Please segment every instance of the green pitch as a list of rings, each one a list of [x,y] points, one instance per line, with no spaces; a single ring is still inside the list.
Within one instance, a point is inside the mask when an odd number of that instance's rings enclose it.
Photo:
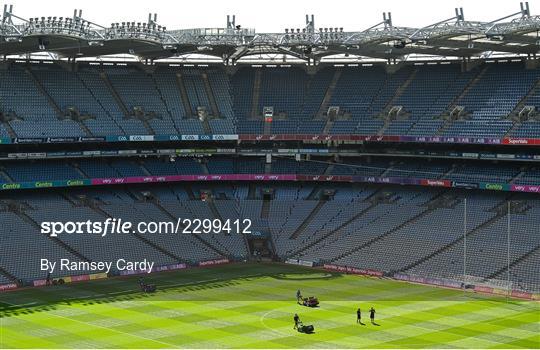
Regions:
[[[120,278],[54,287],[24,290],[0,294],[0,348],[258,348],[536,348],[540,347],[540,303],[501,299],[387,280],[344,275],[299,267],[267,264],[234,264],[225,266],[148,275],[147,282],[158,284],[158,292],[151,295],[138,292],[135,278]],[[320,307],[312,309],[295,304],[295,291],[300,288],[305,296],[314,295],[320,298]],[[316,333],[309,335],[293,331],[293,313],[298,313],[305,324],[314,324]],[[377,311],[377,326],[370,324],[367,310],[373,306]],[[356,324],[356,307],[363,309],[364,326]]]

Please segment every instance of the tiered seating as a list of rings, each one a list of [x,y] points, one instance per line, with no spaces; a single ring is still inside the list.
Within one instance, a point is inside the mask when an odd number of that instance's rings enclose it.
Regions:
[[[458,103],[466,108],[470,115],[468,120],[455,122],[445,131],[443,135],[456,136],[495,137],[504,135],[512,125],[512,122],[504,118],[511,112],[535,81],[534,75],[526,73],[521,63],[508,63],[504,64],[488,64],[484,75],[470,89]]]
[[[157,134],[167,134],[176,133],[175,126],[168,108],[155,84],[151,75],[134,68],[122,67],[106,67],[105,71],[112,85],[121,98],[129,112],[133,112],[133,107],[141,107],[145,113],[154,113],[156,117],[151,117],[149,123],[153,130]]]
[[[108,178],[121,177],[122,175],[114,168],[110,166],[107,162],[99,160],[89,159],[83,159],[75,161],[79,169],[90,178]]]
[[[239,258],[245,257],[248,254],[247,249],[242,232],[238,232],[234,226],[234,225],[231,226],[232,232],[211,233],[199,235],[201,238],[229,256]],[[191,214],[188,218],[210,219],[212,220],[220,218],[211,214],[210,204],[206,202],[197,201],[190,203],[186,207]],[[221,219],[226,220],[230,219],[232,222],[240,217],[239,214],[239,207],[230,201],[216,201],[215,206],[220,215]]]
[[[139,165],[132,161],[128,160],[115,160],[110,163],[110,166],[116,170],[122,177],[130,177],[143,176],[148,175],[144,171]]]
[[[484,278],[489,278],[492,274],[505,268],[507,263],[507,243],[508,231],[507,226],[508,218],[505,214],[488,223],[488,219],[495,218],[496,212],[490,208],[496,207],[497,202],[486,196],[468,196],[467,201],[467,231],[473,233],[469,235],[466,244],[465,258],[466,265],[464,269],[464,242],[462,241],[440,254],[436,255],[411,269],[409,272],[420,275],[431,275],[439,277],[463,280],[464,271],[467,275]],[[512,214],[511,219],[511,261],[515,260],[540,244],[540,238],[537,231],[533,227],[539,212],[537,206],[524,214]],[[464,203],[462,203],[454,209],[453,218],[463,226]],[[524,282],[527,278],[518,273],[521,278],[515,279]],[[447,229],[447,233],[456,231],[455,227]],[[505,279],[507,275],[502,276],[494,276],[493,278]],[[531,278],[538,281],[538,275]]]
[[[220,117],[226,119],[231,122],[235,122],[235,118],[233,110],[233,103],[232,99],[230,82],[229,78],[223,70],[215,68],[207,70],[208,80],[209,82],[220,113]],[[232,131],[228,131],[230,132],[225,133],[232,133]]]
[[[533,185],[537,183],[540,183],[540,169],[537,167],[533,167],[533,168],[526,170],[521,177],[518,177],[515,181],[515,183],[522,184],[526,184]]]
[[[210,113],[211,109],[210,102],[205,90],[203,81],[200,75],[200,71],[193,69],[182,69],[182,77],[191,106],[192,111],[196,112],[198,107],[205,107]]]
[[[177,84],[176,72],[171,69],[165,68],[158,68],[152,75],[161,96],[176,126],[178,127],[180,121],[186,118],[185,111]]]
[[[0,212],[0,220],[2,223],[2,229],[0,233],[2,244],[2,254],[0,254],[0,265],[7,271],[18,278],[24,280],[29,280],[41,278],[45,278],[47,273],[39,270],[40,263],[40,259],[47,259],[51,261],[58,261],[63,258],[79,261],[79,258],[64,249],[49,238],[38,232],[34,226],[23,220],[15,214],[10,212]],[[58,277],[75,274],[77,272],[61,271],[57,270],[50,276]],[[47,219],[55,218],[56,215]]]
[[[109,234],[104,237],[98,237],[88,234],[64,234],[59,238],[88,258],[94,261],[115,261],[120,258],[124,258],[128,261],[141,261],[145,258],[156,262],[156,266],[170,264],[177,262],[154,248],[145,244],[134,236],[130,234]],[[49,201],[45,204],[35,208],[29,213],[36,222],[50,221],[52,217],[56,221],[60,221],[65,222],[69,221],[84,222],[87,220],[95,221],[103,221],[107,218],[87,207],[74,207],[66,201],[56,200],[58,201]],[[126,208],[123,202],[115,205],[108,206],[104,208],[108,213],[110,208],[110,214],[116,218],[121,218],[126,220],[134,218],[127,215],[133,213],[133,207]],[[117,211],[112,210],[113,207],[119,210]]]
[[[338,82],[330,103],[333,106],[340,106],[341,109],[351,113],[352,121],[336,121],[331,132],[351,134],[356,133],[370,135],[376,134],[383,124],[382,120],[373,118],[374,111],[371,107],[377,95],[383,88],[386,78],[386,74],[382,67],[359,68],[347,67],[349,68],[343,68],[343,72]],[[384,103],[379,103],[380,107],[384,107]],[[362,120],[362,124],[359,128],[359,120]],[[380,111],[378,109],[375,113]]]
[[[448,108],[455,97],[463,90],[474,74],[473,72],[461,72],[459,65],[453,64],[447,65],[436,65],[416,66],[417,73],[409,86],[404,90],[403,94],[396,99],[394,105],[403,106],[406,113],[410,114],[406,121],[392,122],[390,126],[384,133],[388,135],[416,135],[421,136],[436,135],[443,122],[439,116],[443,114]]]
[[[255,70],[245,67],[238,70],[232,78],[231,82],[233,98],[233,109],[239,122],[239,134],[242,125],[250,125],[243,122],[253,117],[251,113],[253,93],[253,88],[255,76]],[[247,134],[252,132],[243,132]],[[258,131],[253,133],[259,133]]]
[[[158,233],[154,234],[144,234],[144,238],[148,239],[152,242],[181,258],[188,261],[195,262],[203,260],[219,258],[218,254],[207,247],[190,234],[176,233]],[[112,215],[134,223],[143,222],[147,222],[170,221],[170,218],[150,203],[112,203],[102,208]],[[161,204],[171,210],[171,202],[165,201]],[[180,212],[173,211],[174,215],[178,215],[178,217],[184,218],[187,216],[182,216]],[[161,260],[167,263],[179,261],[171,261],[170,257]]]
[[[23,119],[23,121],[14,121],[10,123],[18,136],[27,138],[38,137],[49,137],[60,136],[69,137],[84,136],[83,132],[76,122],[68,120],[63,121],[58,119],[58,116],[44,95],[42,95],[34,82],[22,67],[15,65],[9,69],[0,71],[0,93],[1,107],[5,113],[14,112],[18,117]]]
[[[202,171],[201,165],[191,158],[177,158],[175,162],[171,162],[166,159],[149,159],[143,163],[145,167],[153,175],[174,175],[178,174],[187,175],[192,175],[203,174],[203,169]]]
[[[532,254],[522,261],[517,264],[511,268],[511,278],[512,286],[517,289],[526,290],[538,290],[538,281],[530,275],[536,273],[538,269],[538,263],[540,260],[540,250]],[[505,276],[499,276],[502,278]]]
[[[317,72],[310,80],[306,91],[303,109],[303,119],[308,120],[314,119],[323,101],[325,95],[334,75],[335,69],[331,67],[326,67]]]
[[[124,114],[115,100],[109,91],[105,83],[100,76],[98,68],[90,66],[85,67],[83,66],[76,73],[79,78],[82,82],[92,94],[99,104],[115,121],[123,129],[126,134],[135,135],[145,135],[147,132],[140,120],[126,119]],[[112,134],[109,131],[106,135]]]
[[[401,197],[399,201],[394,204],[378,204],[368,211],[367,208],[372,204],[366,201],[361,197],[354,201],[355,205],[346,205],[338,211],[334,212],[332,219],[329,223],[333,223],[331,226],[319,231],[321,235],[332,232],[338,228],[340,232],[335,232],[327,239],[309,248],[300,254],[303,258],[310,260],[329,260],[328,256],[338,257],[348,251],[357,246],[383,234],[415,216],[425,209],[419,206],[426,201],[431,193],[423,194],[402,191],[398,194],[393,196]],[[347,262],[351,265],[360,266],[357,264],[353,264],[350,259],[354,259],[357,255],[343,257],[343,265]],[[348,225],[340,227],[349,220],[355,218]],[[373,192],[365,192],[366,198]],[[330,253],[325,257],[323,252]],[[362,213],[363,211],[363,215],[357,216]]]
[[[259,108],[261,109],[258,113],[262,113],[262,108],[266,106],[274,106],[274,114],[285,113],[290,120],[297,120],[301,118],[302,112],[302,105],[306,87],[307,81],[305,72],[298,68],[293,67],[289,68],[263,68],[262,71],[260,97]]]
[[[60,161],[51,161],[37,171],[36,170],[39,165],[37,163],[27,162],[10,162],[7,166],[6,172],[14,181],[19,182],[65,180],[85,178],[66,162]]]
[[[6,128],[3,124],[0,124],[0,138],[10,138],[11,136],[10,137],[9,133]]]
[[[94,135],[108,135],[106,134],[120,135],[125,134],[119,125],[100,104],[93,95],[75,73],[56,66],[49,67],[36,65],[31,68],[35,75],[41,83],[47,92],[55,101],[63,112],[67,114],[68,108],[76,108],[82,117],[88,116],[92,119],[85,120],[84,122]]]
[[[84,115],[94,118],[83,122],[96,136],[121,134],[144,135],[151,131],[139,120],[126,117],[100,74],[103,70],[130,114],[136,105],[157,116],[148,123],[156,134],[205,134],[202,122],[195,118],[197,107],[205,107],[210,114],[214,114],[203,76],[207,75],[210,89],[216,103],[218,118],[209,120],[210,133],[219,134],[262,134],[265,129],[261,117],[263,106],[273,106],[276,117],[267,132],[274,133],[321,134],[327,123],[316,116],[327,92],[331,91],[328,106],[339,106],[342,114],[330,127],[330,134],[351,134],[374,135],[381,132],[387,135],[502,137],[506,135],[535,138],[540,134],[540,123],[536,120],[529,120],[515,124],[506,117],[519,105],[540,106],[540,89],[533,89],[540,74],[540,69],[526,70],[521,62],[482,64],[468,72],[462,72],[459,64],[418,64],[402,67],[393,73],[387,73],[382,65],[367,66],[325,67],[312,75],[297,67],[243,67],[230,76],[220,67],[185,67],[179,68],[159,66],[150,74],[137,67],[110,64],[98,65],[81,64],[74,73],[56,65],[32,65],[30,69],[62,111],[74,106]],[[16,133],[21,137],[84,136],[84,131],[75,121],[58,121],[58,116],[22,65],[14,64],[1,73],[0,93],[2,98],[1,110],[5,113],[14,112],[25,121],[11,122]],[[465,120],[446,122],[441,118],[455,105],[465,106]],[[385,125],[382,117],[393,106],[403,106],[404,115]],[[176,73],[181,74],[192,115],[187,116],[177,79]],[[258,71],[261,76],[261,85],[254,102],[254,84]],[[334,89],[328,90],[336,72],[341,72]],[[4,128],[0,127],[0,137],[8,135]]]
[[[500,165],[490,165],[486,164],[482,165],[475,165],[467,164],[455,168],[447,177],[449,179],[459,181],[477,181],[488,182],[493,181],[494,178],[498,179],[502,182],[510,182],[511,179],[519,173],[519,167]]]
[[[41,257],[55,260],[65,257],[77,260],[66,248],[41,234],[25,219],[7,209],[3,202],[8,199],[26,205],[22,212],[37,223],[50,220],[69,221],[104,220],[107,215],[133,222],[168,221],[173,217],[211,219],[218,217],[225,219],[248,218],[252,220],[252,231],[269,232],[278,256],[284,259],[290,256],[307,260],[388,271],[403,271],[413,274],[462,280],[464,247],[462,238],[465,221],[465,199],[467,199],[467,227],[466,274],[476,282],[504,283],[506,276],[507,229],[506,198],[502,193],[451,190],[444,193],[440,190],[397,187],[326,185],[336,190],[336,198],[327,201],[307,200],[299,192],[310,193],[314,188],[308,185],[303,191],[290,185],[273,185],[276,197],[268,203],[266,215],[263,200],[248,200],[248,185],[238,185],[206,183],[199,186],[169,185],[142,185],[123,188],[76,189],[59,195],[54,192],[46,192],[38,196],[28,192],[16,192],[3,196],[0,202],[0,218],[5,226],[1,234],[3,249],[9,253],[0,255],[0,266],[23,280],[43,278],[44,274],[36,268]],[[100,239],[82,234],[60,235],[61,240],[82,255],[93,260],[109,260],[121,257],[133,259],[149,258],[159,265],[181,261],[194,262],[226,256],[244,259],[248,253],[245,238],[236,231],[229,234],[212,234],[196,236],[189,234],[144,234],[143,239],[134,235],[110,235]],[[539,260],[540,237],[536,228],[540,217],[540,206],[536,197],[522,195],[512,200],[522,202],[521,210],[511,215],[511,278],[514,288],[525,290],[539,290],[540,276],[536,273]],[[211,203],[189,198],[187,192],[197,192],[203,189],[226,196]],[[142,201],[138,199],[140,192],[150,193],[160,201]],[[96,210],[80,203],[80,195],[95,201]]]

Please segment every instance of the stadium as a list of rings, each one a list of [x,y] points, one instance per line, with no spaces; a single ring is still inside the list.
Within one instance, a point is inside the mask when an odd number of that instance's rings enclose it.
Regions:
[[[540,20],[525,3],[516,3],[516,10],[488,22],[467,20],[462,7],[422,27],[395,26],[390,11],[358,31],[317,25],[313,14],[281,31],[263,34],[238,24],[234,15],[227,16],[225,27],[173,29],[160,25],[156,13],[141,20],[102,24],[99,18],[87,19],[80,9],[65,17],[28,17],[32,9],[4,5],[0,24],[0,348],[540,348],[540,57]]]

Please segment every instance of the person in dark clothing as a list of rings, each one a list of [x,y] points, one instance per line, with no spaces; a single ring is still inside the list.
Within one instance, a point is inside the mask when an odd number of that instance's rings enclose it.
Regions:
[[[364,325],[363,324],[361,321],[361,310],[359,307],[356,312],[357,316],[357,323]]]
[[[375,324],[375,314],[376,312],[374,308],[372,307],[371,306],[370,313],[370,319],[372,324]]]
[[[295,314],[293,320],[294,318],[294,325],[293,329],[298,329],[298,324],[299,326],[300,320],[298,314]]]
[[[299,290],[297,290],[296,295],[297,303],[301,303],[302,295],[301,296],[301,291]]]

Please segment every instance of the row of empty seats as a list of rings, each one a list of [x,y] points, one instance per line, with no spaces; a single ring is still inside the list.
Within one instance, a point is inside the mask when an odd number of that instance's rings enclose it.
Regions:
[[[538,291],[540,284],[539,264],[540,234],[537,225],[540,220],[540,202],[535,196],[522,194],[511,198],[504,194],[456,190],[406,188],[397,186],[347,185],[308,186],[296,190],[312,196],[291,195],[292,185],[273,185],[274,197],[263,197],[269,187],[261,185],[209,184],[200,185],[198,195],[191,186],[162,184],[59,191],[24,192],[4,194],[0,197],[0,216],[4,225],[0,237],[4,253],[0,257],[0,269],[22,280],[42,278],[45,274],[39,270],[39,258],[44,257],[54,260],[63,257],[78,260],[113,260],[121,257],[136,260],[149,259],[160,265],[182,262],[192,263],[217,258],[245,259],[250,253],[248,243],[250,236],[232,228],[231,232],[203,234],[170,233],[152,234],[147,233],[111,234],[101,238],[86,234],[63,234],[56,241],[39,232],[38,225],[44,221],[103,221],[108,217],[121,218],[132,223],[169,221],[177,218],[196,219],[251,219],[251,230],[268,234],[268,243],[279,259],[293,258],[391,272],[403,272],[423,276],[449,278],[462,281],[471,278],[481,281],[505,282],[510,262],[510,279],[516,289]],[[335,194],[333,198],[322,196],[331,188]],[[200,195],[203,191],[211,196],[202,201]],[[510,261],[507,260],[507,250],[510,242]],[[467,234],[466,249],[463,240],[463,232]],[[10,278],[0,272],[1,281]],[[55,273],[52,277],[61,277],[64,273]]]
[[[539,69],[525,69],[523,62],[483,63],[468,71],[462,71],[460,64],[439,64],[407,65],[390,74],[383,65],[351,67],[323,67],[313,74],[307,72],[301,67],[241,67],[232,75],[220,67],[148,67],[132,65],[80,65],[77,70],[54,64],[29,64],[13,63],[0,70],[0,114],[16,117],[4,118],[0,132],[1,137],[103,136],[108,135],[183,134],[321,134],[325,132],[333,134],[502,137],[507,136],[538,137],[540,130],[538,118],[534,117],[516,122],[510,118],[523,106],[540,108]],[[329,124],[323,118],[330,106],[340,107],[335,121]],[[274,121],[266,123],[262,120],[264,107],[273,107]],[[465,109],[458,117],[448,115],[458,105]],[[388,116],[392,108],[397,106],[401,108],[398,114]],[[206,111],[205,117],[199,114],[198,109]]]

